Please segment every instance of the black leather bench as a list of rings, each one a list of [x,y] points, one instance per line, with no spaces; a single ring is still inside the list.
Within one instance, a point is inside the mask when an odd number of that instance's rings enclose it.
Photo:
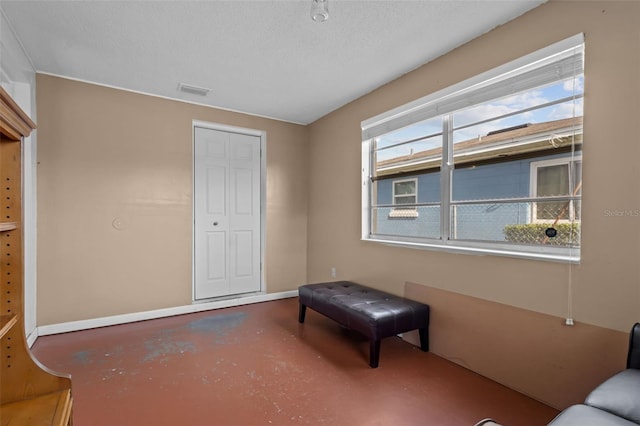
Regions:
[[[370,340],[370,367],[375,368],[379,365],[380,343],[382,338],[417,329],[419,332],[421,349],[425,352],[429,350],[428,326],[429,322],[429,306],[422,303],[363,286],[349,281],[333,282],[303,285],[299,287],[299,322],[303,324],[307,307],[308,307],[334,320],[349,329],[361,333]]]

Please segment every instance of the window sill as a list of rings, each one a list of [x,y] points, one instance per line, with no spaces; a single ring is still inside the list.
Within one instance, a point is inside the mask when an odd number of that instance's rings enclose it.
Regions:
[[[498,256],[534,260],[576,264],[580,264],[580,254],[578,249],[569,249],[553,247],[548,247],[542,250],[531,251],[519,250],[513,246],[496,244],[495,246],[488,244],[451,241],[443,243],[436,240],[432,243],[425,242],[407,241],[393,239],[388,239],[378,236],[363,237],[361,241],[384,244],[390,246],[463,254],[481,256]]]

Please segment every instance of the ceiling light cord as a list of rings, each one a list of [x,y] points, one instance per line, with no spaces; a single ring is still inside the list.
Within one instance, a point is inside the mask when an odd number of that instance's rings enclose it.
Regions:
[[[327,21],[329,17],[328,4],[328,0],[311,0],[311,12],[310,14],[313,21],[320,23]]]

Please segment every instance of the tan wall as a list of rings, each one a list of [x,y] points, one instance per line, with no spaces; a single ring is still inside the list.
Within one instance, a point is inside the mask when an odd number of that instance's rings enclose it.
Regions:
[[[294,289],[306,279],[308,127],[112,89],[44,75],[37,75],[38,154],[38,326],[191,304],[192,290],[192,119],[266,131],[267,137],[267,187],[266,286],[269,293]],[[125,229],[117,230],[113,225],[114,220],[120,220]]]
[[[582,401],[595,386],[625,367],[629,334],[579,322],[574,327],[568,327],[557,317],[409,282],[405,286],[405,297],[428,303],[430,307],[430,350],[435,353],[469,369],[506,385],[556,408],[563,408]],[[406,339],[417,345],[419,340],[416,332],[407,335]]]
[[[580,334],[579,327],[563,330],[584,345],[576,347],[575,358],[560,358],[556,370],[582,361],[585,338],[596,338],[595,347],[605,350],[603,334],[619,338],[620,332],[627,333],[633,322],[640,320],[640,216],[611,217],[606,211],[640,209],[640,169],[637,165],[640,128],[640,2],[617,2],[551,1],[357,100],[311,125],[308,274],[309,282],[330,281],[330,267],[336,267],[338,279],[350,279],[403,295],[406,281],[552,316],[561,324],[571,305],[576,322],[604,328],[605,333]],[[585,57],[584,182],[582,236],[582,262],[578,265],[490,256],[477,256],[393,247],[361,241],[361,185],[360,180],[361,146],[360,121],[421,97],[580,32],[585,33],[586,45]],[[446,329],[443,339],[467,339],[476,333],[473,324],[444,325],[435,318],[430,327],[435,334]],[[563,400],[538,393],[535,384],[507,378],[504,383],[558,404],[584,396],[579,391]],[[621,366],[626,355],[616,346],[617,363],[604,365],[596,377]],[[512,358],[509,367],[513,371],[526,367],[526,359]],[[507,340],[498,342],[492,349],[498,353],[512,344]],[[490,361],[473,368],[483,374],[490,374]],[[465,353],[455,353],[458,359],[470,356],[477,348],[470,344]],[[441,347],[443,356],[453,356],[442,343],[435,346],[436,353]],[[544,320],[539,324],[548,337],[559,330],[544,328]],[[573,276],[572,295],[569,301],[569,272]],[[508,323],[513,311],[501,311]],[[557,380],[572,380],[569,374]],[[485,328],[477,332],[491,332]]]

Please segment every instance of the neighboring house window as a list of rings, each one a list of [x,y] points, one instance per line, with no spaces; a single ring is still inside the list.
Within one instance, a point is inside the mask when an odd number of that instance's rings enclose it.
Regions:
[[[580,198],[582,191],[582,161],[578,159],[561,158],[552,160],[546,160],[531,163],[531,196],[538,199],[548,199],[548,201],[539,201],[534,204],[532,210],[532,218],[533,222],[551,223],[580,221],[581,212],[580,205]],[[558,196],[564,199],[557,202]]]
[[[393,182],[393,203],[395,207],[390,211],[389,216],[391,218],[414,218],[419,216],[415,205],[417,202],[417,179],[406,179],[404,180],[397,180]]]
[[[583,35],[578,35],[423,98],[363,122],[363,240],[461,252],[473,252],[576,262],[580,256],[580,202],[582,194],[582,124],[584,91],[583,84]],[[409,212],[414,215],[412,221],[391,220]],[[421,185],[419,200],[417,182]]]

